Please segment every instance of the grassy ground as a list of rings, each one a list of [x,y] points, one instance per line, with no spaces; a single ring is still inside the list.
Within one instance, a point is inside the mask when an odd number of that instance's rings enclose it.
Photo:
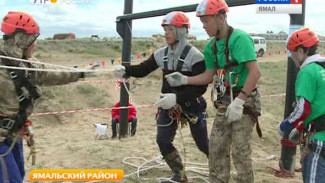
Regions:
[[[26,163],[27,174],[33,168],[123,168],[126,174],[136,171],[135,167],[127,165],[122,162],[125,157],[141,157],[149,159],[159,156],[159,151],[155,141],[156,127],[154,118],[157,108],[138,108],[138,131],[134,137],[120,140],[94,140],[94,132],[93,123],[110,123],[110,116],[109,111],[55,116],[36,117],[32,119],[35,129],[38,152],[36,166],[30,166],[30,162]],[[280,151],[279,138],[276,131],[276,124],[283,119],[284,103],[284,97],[268,97],[269,95],[285,93],[287,57],[284,53],[276,56],[260,58],[259,65],[262,75],[259,85],[259,89],[262,94],[262,114],[260,121],[264,136],[261,140],[253,131],[252,145],[255,176],[256,183],[272,183],[276,182],[293,183],[302,183],[300,173],[293,179],[283,179],[275,178],[266,167],[277,167]],[[68,110],[112,107],[119,99],[119,91],[115,89],[115,79],[111,73],[97,76],[85,80],[107,80],[103,83],[79,83],[61,86],[49,87],[43,87],[43,95],[34,112],[59,111]],[[36,54],[41,60],[52,63],[64,65],[86,64],[95,60],[108,60],[121,56],[121,41],[110,42],[83,40],[71,40],[51,41],[39,41]],[[138,105],[153,104],[159,97],[161,82],[161,71],[157,71],[143,79],[131,79],[131,96],[134,102]],[[196,162],[207,165],[207,160],[202,153],[197,150],[190,134],[189,128],[182,128],[182,137],[178,131],[175,140],[175,146],[182,152],[184,146],[186,153],[180,153],[189,162]],[[142,177],[151,178],[148,182],[133,176],[126,178],[122,181],[127,183],[156,182],[154,178],[171,176],[169,169],[151,169],[142,174]],[[145,40],[141,39],[132,42],[132,54],[148,52],[159,47],[163,43],[155,43],[152,39]],[[210,102],[208,108],[210,115],[208,119],[208,127],[209,133],[213,122],[214,110]],[[286,43],[270,43],[269,50],[282,50]],[[197,41],[192,43],[202,49],[206,41]],[[233,183],[236,176],[234,167],[232,167],[232,178],[230,182]],[[272,155],[277,155],[275,160],[265,159]],[[209,90],[204,96],[210,101]],[[110,64],[105,67],[112,68],[118,63]],[[143,161],[135,160],[135,164],[140,165]],[[205,182],[200,180],[194,179],[190,182]],[[107,134],[111,134],[110,125]],[[28,154],[27,146],[24,153]],[[297,157],[297,167],[299,167],[298,159]],[[197,175],[192,173],[188,175]]]

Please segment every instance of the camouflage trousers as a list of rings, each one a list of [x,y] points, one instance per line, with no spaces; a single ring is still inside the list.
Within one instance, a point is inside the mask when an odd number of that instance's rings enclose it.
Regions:
[[[210,181],[214,183],[228,183],[230,176],[230,163],[231,165],[230,151],[231,149],[233,163],[237,171],[237,176],[236,183],[254,183],[254,177],[252,165],[251,152],[250,139],[251,141],[251,134],[254,126],[254,122],[250,116],[243,114],[240,120],[229,123],[228,124],[227,119],[225,116],[226,109],[230,102],[229,96],[224,96],[222,100],[221,99],[222,104],[217,110],[217,114],[215,119],[213,125],[210,137],[209,148],[209,161]],[[254,110],[260,113],[261,106],[259,98],[260,96],[258,91],[254,91],[246,101],[244,105],[250,107]]]

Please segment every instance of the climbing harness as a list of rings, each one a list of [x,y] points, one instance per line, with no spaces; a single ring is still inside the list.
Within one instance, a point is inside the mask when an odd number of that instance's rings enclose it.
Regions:
[[[189,52],[192,47],[191,45],[186,45],[186,46],[183,50],[179,58],[178,59],[177,65],[176,67],[176,71],[181,72],[183,67],[183,65],[185,62],[185,60]],[[168,67],[168,46],[167,46],[164,51],[163,61],[164,69],[164,70],[168,71],[169,70]]]
[[[227,76],[227,71],[232,67],[238,66],[238,63],[232,62],[231,61],[229,53],[229,49],[228,45],[230,37],[234,30],[231,26],[229,26],[226,39],[225,42],[225,48],[224,53],[226,61],[226,65],[222,70],[219,65],[217,56],[218,50],[216,44],[218,38],[216,37],[213,42],[212,47],[216,59],[217,69],[217,75],[214,80],[214,85],[211,92],[211,98],[215,108],[218,108],[220,100],[221,97],[224,96],[227,87],[230,87],[230,90],[235,87],[238,82],[238,76],[236,78],[235,83],[232,83],[232,75],[237,75],[235,72],[229,72],[228,79],[229,79],[228,83],[225,78],[226,74]],[[231,90],[231,95],[231,102],[233,99],[233,95]]]
[[[32,101],[38,99],[40,96],[39,91],[38,93],[37,88],[30,80],[30,76],[34,73],[23,71],[18,71],[11,69],[7,69],[9,77],[13,82],[17,94],[17,98],[19,103],[19,111],[15,118],[0,118],[0,127],[3,128],[7,129],[11,132],[14,132],[20,130],[24,125],[27,119],[26,110],[28,107],[32,105]],[[17,66],[17,62],[13,62],[8,60],[9,59],[0,59],[1,63],[2,64],[6,66]],[[28,97],[24,92],[24,88],[28,91],[29,95]],[[3,55],[2,51],[1,53],[0,51],[0,55]]]
[[[221,103],[220,99],[223,97],[226,91],[226,87],[224,81],[225,70],[223,69],[219,69],[218,68],[217,73],[214,77],[214,81],[213,82],[214,84],[211,91],[211,99],[216,109],[217,108],[218,108],[220,103]]]

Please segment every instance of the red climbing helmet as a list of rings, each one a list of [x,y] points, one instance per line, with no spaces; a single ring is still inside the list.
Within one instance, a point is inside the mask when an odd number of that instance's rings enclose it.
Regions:
[[[313,46],[319,43],[319,40],[316,34],[307,28],[303,28],[292,33],[293,34],[289,37],[287,45],[287,49],[291,51],[295,51],[299,45],[301,45],[306,48],[312,47]]]
[[[202,0],[197,7],[196,11],[196,15],[197,17],[213,15],[219,14],[221,10],[224,10],[225,12],[229,12],[229,9],[227,3],[224,1],[226,0]]]
[[[190,28],[190,24],[189,19],[183,12],[179,11],[175,11],[168,13],[164,18],[161,25],[163,26],[167,25],[171,25],[179,27],[185,27]]]
[[[21,12],[8,12],[8,13],[3,19],[1,26],[1,31],[5,33],[6,35],[10,35],[15,33],[17,29],[21,29],[22,30],[27,34],[39,34],[39,27],[33,18],[33,17],[25,13]]]

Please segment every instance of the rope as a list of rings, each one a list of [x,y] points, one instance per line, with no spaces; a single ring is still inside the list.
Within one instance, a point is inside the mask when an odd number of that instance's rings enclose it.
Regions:
[[[52,69],[48,69],[32,68],[22,67],[6,66],[0,65],[0,68],[9,69],[20,70],[35,71],[51,72],[69,72],[73,73],[80,72],[93,72],[95,71],[79,70],[64,70]]]
[[[32,63],[36,64],[45,65],[58,68],[63,68],[61,69],[50,69],[32,68],[23,67],[5,66],[1,65],[0,68],[8,69],[23,70],[34,71],[53,72],[91,72],[89,73],[98,72],[111,72],[114,70],[112,69],[108,69],[94,70],[80,69],[53,64],[37,61],[29,60],[25,59],[21,59],[7,56],[0,55],[0,58],[4,58],[6,59],[18,61],[23,62]],[[32,57],[35,59],[37,58]]]
[[[114,70],[112,69],[107,69],[93,70],[81,69],[69,70],[49,69],[33,68],[22,67],[6,66],[0,65],[0,68],[8,69],[21,70],[35,71],[48,72],[68,72],[72,73],[81,72],[89,73],[102,72],[111,72]]]
[[[162,158],[162,156],[158,156],[148,160],[142,157],[127,157],[123,159],[123,163],[131,166],[137,168],[137,170],[126,175],[124,175],[125,178],[129,177],[135,174],[136,174],[138,178],[145,181],[152,180],[157,180],[159,181],[164,180],[168,180],[172,182],[176,182],[174,181],[173,181],[168,178],[163,177],[155,178],[142,178],[140,175],[141,172],[144,172],[154,168],[162,169],[167,168],[167,166],[165,162]],[[202,177],[205,176],[205,177],[209,175],[209,171],[208,168],[197,167],[193,166],[187,167],[184,166],[184,171],[191,172],[196,173],[194,174],[199,174],[199,176],[191,176],[187,178],[190,179],[200,179],[206,182],[206,183],[210,183],[209,182],[206,178]],[[133,163],[128,162],[128,160],[138,160],[145,161],[139,165],[137,165]],[[188,162],[184,162],[184,164],[191,165],[204,166],[208,166],[207,164],[203,164]]]
[[[167,168],[166,164],[162,158],[162,156],[158,156],[148,160],[142,157],[127,157],[123,159],[123,163],[131,166],[137,168],[137,170],[128,174],[124,176],[126,178],[136,174],[139,179],[148,181],[149,180],[154,180],[154,179],[159,181],[162,180],[168,180],[172,182],[174,182],[168,178],[161,177],[159,178],[142,178],[140,175],[141,172],[145,172],[151,169],[156,168],[160,169]],[[189,176],[188,179],[199,179],[205,181],[206,183],[210,183],[208,179],[203,177],[208,177],[209,175],[209,171],[208,164],[204,164],[189,162],[184,161],[184,165],[188,165],[188,167],[184,166],[184,171],[187,172],[192,172],[199,175],[200,176]],[[275,160],[276,156],[275,155],[271,155],[271,156],[264,158],[252,158],[252,159],[260,161],[265,160]],[[127,160],[132,160],[130,159],[145,161],[139,165],[137,165],[133,163],[128,162]],[[204,166],[206,167],[201,167]]]
[[[186,159],[186,151],[184,139],[183,137],[181,127],[182,129],[182,124],[181,125],[178,123],[182,123],[180,121],[182,119],[177,119],[177,123],[179,132],[180,134],[181,140],[183,147],[184,163],[183,162],[184,166],[183,164],[184,167],[182,171],[182,179],[185,175]],[[181,115],[179,111],[179,116]]]
[[[69,114],[74,113],[92,112],[97,111],[106,111],[114,109],[120,110],[118,109],[127,109],[131,108],[130,106],[126,106],[124,107],[118,107],[102,108],[89,109],[77,110],[63,111],[53,112],[37,113],[32,113],[30,117],[42,116],[53,115]],[[148,107],[152,107],[154,106],[152,103],[151,105],[147,105],[135,106],[133,107],[139,108]]]
[[[125,89],[129,96],[130,96],[130,93],[126,84],[126,82],[124,78],[121,82],[123,83]]]
[[[78,110],[60,111],[53,112],[35,113],[31,114],[31,117],[41,116],[52,115],[61,115],[75,113],[92,112],[103,111],[107,111],[113,109],[117,109],[117,110],[122,109],[126,109],[130,108],[126,106],[124,107],[118,107],[104,108],[86,109]],[[134,107],[139,108],[149,107],[153,107],[156,105],[152,104],[149,104],[145,105],[134,105]],[[173,120],[171,120],[170,123],[169,123],[165,125],[157,124],[157,126],[165,127],[171,125],[173,122]],[[276,120],[270,119],[276,122],[280,121],[282,120]],[[1,116],[5,116],[7,115],[1,114],[0,115]]]
[[[14,58],[14,57],[0,55],[0,59],[1,58],[12,60],[23,62],[30,63],[38,64],[43,65],[51,66],[59,68],[62,68],[70,70],[77,70],[76,68],[68,67],[60,65],[53,64],[37,61],[25,59]],[[38,60],[34,57],[32,57],[32,58]]]

